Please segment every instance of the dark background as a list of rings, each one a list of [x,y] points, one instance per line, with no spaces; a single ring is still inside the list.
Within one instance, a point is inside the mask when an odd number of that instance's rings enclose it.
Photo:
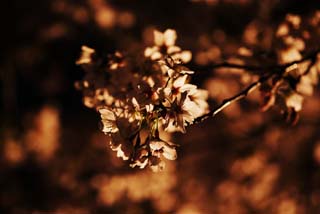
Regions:
[[[182,48],[191,50],[195,55],[204,48],[196,42],[201,35],[211,37],[218,28],[226,37],[224,44],[220,44],[221,58],[233,51],[227,44],[242,44],[243,31],[254,19],[273,29],[290,13],[308,16],[320,8],[319,1],[278,1],[274,0],[260,1],[217,1],[213,3],[202,1],[102,1],[96,0],[80,1],[21,1],[13,0],[8,7],[3,6],[0,71],[1,75],[0,90],[1,94],[0,161],[0,206],[4,213],[192,213],[320,213],[320,167],[314,158],[314,150],[319,143],[319,89],[306,105],[299,123],[294,127],[286,124],[276,112],[260,113],[257,105],[244,102],[232,111],[242,112],[230,117],[222,113],[215,118],[189,128],[186,135],[174,135],[173,139],[181,145],[178,160],[169,164],[168,170],[159,176],[165,184],[161,185],[154,174],[146,170],[130,169],[127,163],[117,159],[109,149],[106,137],[98,130],[99,116],[94,110],[86,108],[82,103],[82,93],[74,89],[74,82],[83,77],[83,70],[74,64],[80,53],[81,46],[86,45],[104,53],[111,53],[118,49],[126,50],[151,44],[143,35],[146,30],[155,28],[163,31],[169,27],[178,31],[178,43]],[[43,158],[42,153],[47,148],[37,149],[32,142],[41,143],[52,137],[56,149]],[[126,182],[129,187],[122,187],[120,196],[115,201],[101,200],[102,195],[117,195],[117,180]],[[106,7],[116,18],[107,24],[97,18],[100,9]],[[195,74],[194,83],[206,88],[206,80],[215,77],[214,73],[207,72],[203,75]],[[145,196],[132,196],[131,192],[144,190],[139,182],[146,182]],[[133,19],[132,23],[116,21],[126,12]],[[91,183],[100,176],[104,176],[107,181],[96,186]],[[195,60],[189,64],[189,68],[198,68]],[[251,167],[253,172],[242,172]]]

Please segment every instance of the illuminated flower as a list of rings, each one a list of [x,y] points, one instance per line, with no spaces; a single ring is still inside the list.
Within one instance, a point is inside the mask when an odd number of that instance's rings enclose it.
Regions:
[[[175,147],[166,142],[159,140],[154,140],[149,143],[152,155],[155,156],[160,157],[160,154],[162,154],[166,159],[171,160],[175,160],[177,157],[177,155]]]
[[[176,31],[171,29],[167,29],[164,33],[162,33],[156,30],[154,32],[154,43],[158,46],[162,46],[164,45],[168,47],[173,46],[174,46],[175,42],[177,38],[177,36]]]
[[[118,157],[122,158],[124,160],[129,160],[130,156],[131,157],[133,149],[133,139],[129,139],[129,135],[128,134],[132,134],[132,132],[128,133],[127,132],[126,130],[121,130],[119,127],[119,132],[114,133],[110,134],[111,138],[110,143],[109,141],[111,150],[116,151]]]
[[[110,146],[119,158],[129,161],[131,167],[144,168],[148,166],[154,171],[160,171],[165,167],[164,159],[175,160],[177,156],[176,146],[171,143],[161,140],[160,130],[171,132],[176,131],[185,132],[185,127],[197,117],[206,112],[208,107],[206,100],[208,96],[204,90],[199,90],[195,85],[188,83],[189,77],[193,72],[182,64],[191,60],[191,52],[181,50],[181,48],[175,45],[177,35],[174,30],[168,29],[163,33],[158,31],[154,31],[154,46],[145,49],[144,54],[147,60],[129,55],[116,52],[103,60],[92,60],[93,49],[83,46],[81,56],[76,64],[92,64],[92,66],[82,66],[87,72],[83,81],[78,84],[78,89],[83,91],[85,105],[95,109],[100,113],[103,127],[102,131],[110,137]]]
[[[177,38],[176,30],[168,29],[163,33],[156,30],[154,32],[154,42],[155,46],[146,48],[144,53],[145,57],[149,58],[152,60],[158,60],[162,58],[166,55],[170,55],[174,60],[181,61],[184,63],[186,63],[190,61],[192,57],[192,55],[190,51],[182,51],[181,48],[175,45],[175,42]]]
[[[97,89],[95,95],[97,99],[98,100],[105,103],[108,107],[109,106],[114,102],[114,97],[111,96],[107,89]]]
[[[187,78],[188,76],[186,75],[178,77],[176,80],[174,80],[172,84],[171,84],[165,88],[164,89],[164,94],[168,97],[173,96],[174,99],[177,95],[187,91],[188,92],[196,90],[197,87],[194,85],[186,83]]]
[[[196,107],[195,113],[195,117],[198,117],[208,112],[209,106],[206,100],[208,99],[208,91],[200,89],[195,89],[197,90],[192,90],[188,93],[188,97],[190,100],[190,101],[195,103]]]
[[[175,99],[174,102],[168,104],[170,105],[167,108],[167,113],[163,121],[165,131],[172,132],[179,131],[183,133],[185,133],[186,132],[185,127],[188,123],[192,123],[195,117],[195,103],[190,101],[190,100],[187,96],[186,92],[180,96]]]
[[[189,74],[188,75],[195,73],[184,66],[180,64],[176,64],[175,62],[171,63],[174,65],[168,65],[168,59],[166,62],[161,65],[161,69],[163,73],[163,74],[167,74],[170,78],[176,78],[177,76]]]
[[[134,168],[135,167],[137,166],[138,167],[141,169],[145,168],[148,164],[149,160],[148,159],[149,152],[146,149],[142,148],[143,149],[138,149],[136,152],[135,157],[133,163],[130,164],[130,166]]]
[[[292,108],[297,112],[301,110],[302,108],[303,98],[304,97],[296,93],[292,93],[291,95],[286,98],[286,103],[287,107]]]
[[[117,157],[122,158],[124,160],[128,160],[129,158],[129,156],[126,156],[125,152],[121,149],[122,145],[123,144],[120,144],[116,147],[111,147],[112,150],[117,152]]]
[[[101,117],[103,125],[102,132],[106,133],[106,134],[118,132],[118,128],[116,124],[116,118],[114,112],[108,109],[104,108],[103,109],[99,109],[99,113],[101,114]]]
[[[78,65],[83,64],[87,64],[91,63],[91,57],[93,53],[94,55],[95,51],[95,50],[86,46],[82,46],[81,49],[82,50],[80,58],[76,61],[77,66]]]

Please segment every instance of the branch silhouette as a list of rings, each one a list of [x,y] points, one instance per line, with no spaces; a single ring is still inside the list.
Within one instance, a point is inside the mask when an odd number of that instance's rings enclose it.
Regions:
[[[274,75],[281,77],[283,76],[287,68],[293,65],[301,63],[310,60],[311,62],[306,71],[303,75],[306,75],[309,71],[311,67],[315,63],[317,56],[320,52],[320,48],[319,48],[305,55],[302,59],[293,61],[288,63],[278,65],[264,66],[265,67],[260,66],[242,65],[224,62],[219,64],[211,64],[211,69],[215,69],[224,67],[229,68],[236,68],[254,71],[261,70],[266,70],[271,71],[264,76],[260,77],[258,81],[254,82],[237,94],[233,96],[222,101],[222,103],[213,109],[209,112],[199,117],[194,120],[193,124],[199,123],[210,117],[214,117],[216,115],[231,104],[244,98],[248,95],[255,90],[260,87],[260,85],[266,81]]]

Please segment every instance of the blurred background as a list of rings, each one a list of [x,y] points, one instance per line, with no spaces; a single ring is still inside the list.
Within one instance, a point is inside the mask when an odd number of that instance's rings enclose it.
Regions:
[[[82,44],[107,54],[119,50],[132,50],[153,44],[152,34],[154,29],[162,31],[170,27],[178,32],[178,43],[183,49],[192,50],[194,60],[187,66],[196,72],[192,81],[200,87],[209,90],[211,108],[221,101],[237,93],[252,81],[252,74],[242,70],[227,69],[211,70],[209,64],[227,59],[239,63],[256,64],[276,62],[275,51],[276,39],[274,35],[277,27],[289,13],[311,18],[320,8],[320,2],[316,0],[303,1],[295,0],[286,1],[272,0],[211,0],[175,1],[89,0],[23,1],[13,0],[13,10],[9,16],[2,18],[3,26],[2,52],[0,62],[1,79],[0,86],[1,99],[0,156],[0,213],[72,213],[76,214],[97,213],[157,214],[258,213],[274,213],[281,214],[320,213],[320,94],[318,85],[313,95],[305,100],[298,124],[293,126],[285,122],[277,111],[261,112],[259,108],[259,93],[254,93],[245,100],[234,104],[215,117],[207,120],[203,123],[189,127],[185,135],[179,134],[170,136],[179,146],[177,160],[168,162],[165,171],[156,174],[148,170],[132,169],[109,149],[107,137],[98,129],[100,117],[94,110],[86,108],[82,102],[82,93],[74,89],[74,83],[85,75],[75,63],[79,56]],[[243,46],[250,47],[255,51],[253,55],[247,54]],[[314,39],[320,45],[320,36]]]

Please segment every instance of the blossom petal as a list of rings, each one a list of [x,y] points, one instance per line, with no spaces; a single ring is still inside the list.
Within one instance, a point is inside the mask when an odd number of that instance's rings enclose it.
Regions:
[[[180,58],[183,63],[189,63],[187,62],[191,61],[192,57],[192,55],[191,51],[182,51],[180,54]]]
[[[175,160],[177,158],[177,154],[176,149],[167,145],[164,147],[163,155],[166,159],[171,160]]]
[[[101,114],[101,118],[104,119],[114,121],[116,120],[114,113],[110,110],[105,108],[101,108],[103,109],[99,109],[99,113]]]
[[[120,157],[124,160],[128,160],[129,158],[130,157],[126,156],[124,152],[121,148],[122,145],[120,143],[117,147],[113,148],[111,148],[112,150],[117,152],[117,157]]]
[[[182,51],[181,50],[181,48],[177,46],[169,46],[167,50],[167,54],[172,54],[178,52]]]
[[[150,149],[153,150],[159,150],[163,148],[165,144],[164,143],[163,141],[151,141],[149,145],[150,145]]]
[[[188,94],[191,92],[196,93],[192,91],[196,91],[197,87],[196,85],[190,84],[184,84],[180,89],[179,91],[182,93],[184,92],[188,92]]]
[[[286,98],[286,103],[287,107],[292,107],[297,112],[301,110],[302,108],[303,96],[300,95],[296,93],[293,94]]]
[[[163,33],[162,33],[159,31],[155,30],[154,33],[154,41],[155,45],[160,46],[162,46],[164,43],[164,37]]]
[[[183,86],[185,83],[188,76],[187,75],[183,75],[185,76],[179,77],[174,81],[173,85],[175,88],[179,88]]]
[[[177,36],[176,31],[171,29],[167,29],[164,33],[163,35],[164,37],[164,42],[167,47],[172,46],[174,45],[177,38]]]

